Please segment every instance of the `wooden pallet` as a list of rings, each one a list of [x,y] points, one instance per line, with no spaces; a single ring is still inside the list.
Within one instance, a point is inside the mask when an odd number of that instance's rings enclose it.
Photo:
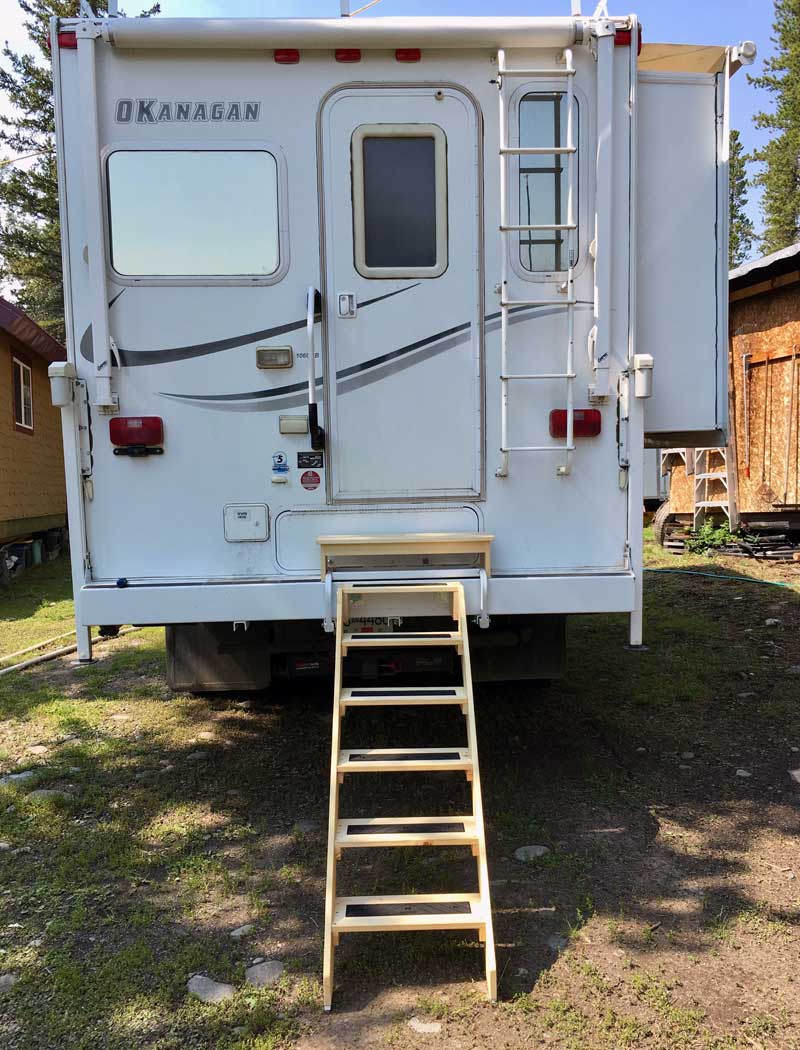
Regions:
[[[334,951],[343,933],[439,930],[474,930],[485,947],[485,967],[488,999],[497,1000],[497,981],[470,664],[465,596],[461,584],[443,583],[439,585],[386,585],[386,593],[414,596],[421,589],[446,595],[456,631],[444,632],[389,633],[357,635],[345,630],[350,597],[381,592],[382,587],[351,585],[338,589],[336,605],[336,650],[331,761],[323,972],[324,1008],[331,1010],[334,987]],[[470,849],[477,861],[479,893],[337,897],[337,865],[346,849],[463,846]],[[436,773],[456,770],[471,782],[472,814],[455,816],[342,818],[339,813],[339,788],[345,776],[387,773]],[[343,718],[349,708],[363,706],[391,708],[445,705],[458,705],[466,718],[467,747],[353,748],[342,744]],[[389,687],[342,687],[343,665],[347,650],[366,646],[389,648],[407,645],[454,645],[462,663],[461,686]]]

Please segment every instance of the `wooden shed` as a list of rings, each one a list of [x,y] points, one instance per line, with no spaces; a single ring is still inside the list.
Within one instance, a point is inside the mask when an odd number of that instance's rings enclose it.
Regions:
[[[0,296],[0,397],[6,402],[0,413],[0,544],[66,526],[66,496],[60,411],[51,405],[48,371],[49,362],[66,359],[66,349],[15,305]]]
[[[707,517],[729,520],[731,529],[800,533],[800,468],[798,416],[800,412],[800,243],[732,270],[729,276],[729,445],[721,449],[666,449],[662,455],[663,470],[670,474],[670,497],[659,513],[661,527],[677,521],[697,529]]]

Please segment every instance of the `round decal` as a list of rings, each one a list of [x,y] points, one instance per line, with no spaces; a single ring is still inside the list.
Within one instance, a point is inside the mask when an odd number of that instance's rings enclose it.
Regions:
[[[318,488],[321,481],[320,474],[314,470],[306,470],[301,476],[301,484],[304,489],[309,490],[314,490]]]

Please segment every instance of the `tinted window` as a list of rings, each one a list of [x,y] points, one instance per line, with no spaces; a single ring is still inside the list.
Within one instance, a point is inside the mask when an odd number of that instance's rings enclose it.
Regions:
[[[262,151],[119,151],[108,157],[109,202],[112,264],[118,273],[128,276],[269,276],[279,267],[278,193],[277,161],[270,153]]]
[[[436,263],[436,198],[435,143],[432,137],[406,138],[367,137],[363,142],[365,260],[368,267],[433,267]]]
[[[567,177],[568,155],[521,156],[519,162],[519,225],[567,224],[568,182]],[[519,104],[519,146],[524,147],[563,147],[567,145],[567,100],[564,92],[526,94]],[[568,231],[524,231],[519,234],[520,260],[523,267],[533,272],[561,271],[568,269],[567,249]],[[578,104],[574,104],[574,144],[578,143]],[[578,215],[577,192],[573,207],[574,217]]]

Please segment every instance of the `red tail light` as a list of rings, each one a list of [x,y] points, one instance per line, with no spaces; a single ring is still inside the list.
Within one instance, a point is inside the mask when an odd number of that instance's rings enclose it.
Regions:
[[[592,437],[600,435],[602,418],[600,410],[588,408],[586,409],[574,409],[573,416],[573,437]],[[567,438],[567,409],[555,409],[551,411],[549,419],[550,435],[555,438]]]
[[[631,46],[632,36],[632,29],[617,29],[615,35],[615,46]],[[642,27],[640,23],[638,27],[638,32],[637,55],[641,54],[642,46]]]
[[[110,440],[115,446],[128,448],[139,447],[159,446],[163,444],[164,436],[163,421],[161,417],[148,416],[130,417],[115,416],[111,418],[109,428]]]
[[[278,64],[297,64],[300,60],[300,52],[296,49],[276,49],[274,52],[274,61]]]
[[[418,48],[401,48],[395,50],[395,57],[398,62],[408,62],[412,63],[421,61],[421,50]]]
[[[77,34],[73,31],[60,31],[57,35],[58,46],[62,49],[77,49]]]
[[[356,63],[361,61],[361,49],[345,48],[340,48],[335,50],[335,58],[337,62],[348,63]]]

